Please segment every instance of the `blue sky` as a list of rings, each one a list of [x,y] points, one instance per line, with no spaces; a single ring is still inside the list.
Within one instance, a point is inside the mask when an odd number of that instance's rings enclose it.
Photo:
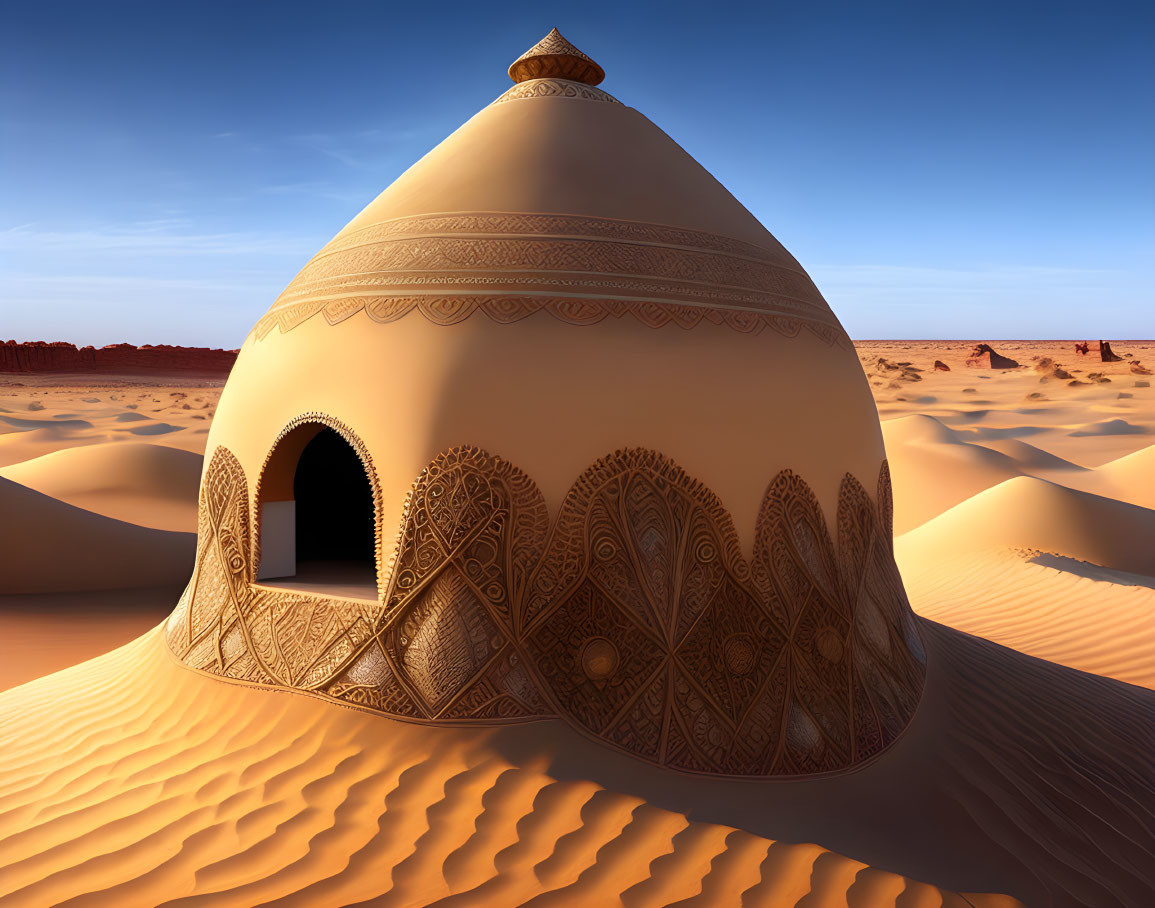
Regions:
[[[509,85],[505,67],[554,25],[606,68],[605,88],[655,121],[727,186],[803,262],[853,337],[1153,337],[1155,328],[1155,6],[1149,2],[677,4],[558,3],[216,2],[43,2],[8,6],[0,32],[0,338],[235,346],[309,257],[397,175]]]

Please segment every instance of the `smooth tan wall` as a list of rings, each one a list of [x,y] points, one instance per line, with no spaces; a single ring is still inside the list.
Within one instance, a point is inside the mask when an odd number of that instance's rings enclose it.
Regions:
[[[844,473],[852,472],[873,494],[883,451],[876,410],[854,351],[828,345],[805,331],[788,339],[768,329],[755,337],[717,326],[647,328],[628,316],[591,326],[573,326],[542,312],[514,324],[500,325],[479,314],[455,326],[437,326],[415,313],[391,324],[375,324],[363,312],[333,327],[317,316],[289,333],[246,343],[224,392],[210,434],[208,452],[224,444],[242,461],[252,497],[261,465],[283,426],[310,410],[323,412],[347,424],[368,447],[383,492],[384,558],[390,557],[405,497],[413,480],[437,453],[454,445],[475,444],[514,463],[538,483],[553,513],[576,478],[602,456],[625,446],[651,447],[674,459],[692,476],[706,483],[730,510],[747,555],[752,551],[755,517],[768,483],[781,468],[795,469],[815,491],[834,531],[838,487]]]
[[[436,212],[540,212],[624,219],[701,230],[750,242],[774,251],[779,263],[798,268],[797,262],[750,212],[702,166],[641,112],[620,104],[561,97],[544,97],[497,103],[483,109],[411,167],[352,220],[342,233],[394,218]]]

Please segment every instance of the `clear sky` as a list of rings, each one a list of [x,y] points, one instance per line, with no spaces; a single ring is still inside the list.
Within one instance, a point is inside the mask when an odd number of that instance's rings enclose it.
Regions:
[[[655,3],[257,2],[43,2],[8,4],[0,22],[0,338],[235,346],[309,257],[396,176],[509,85],[505,67],[554,25],[607,69],[604,88],[650,117],[727,186],[801,260],[854,338],[1153,337],[1155,330],[1155,2],[1089,2]]]

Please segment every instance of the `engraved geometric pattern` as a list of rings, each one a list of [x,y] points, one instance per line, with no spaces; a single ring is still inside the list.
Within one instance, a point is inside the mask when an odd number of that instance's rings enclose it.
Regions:
[[[453,325],[479,312],[500,324],[512,323],[542,311],[569,324],[587,325],[628,315],[652,329],[672,323],[686,330],[704,322],[754,334],[769,328],[791,338],[804,327],[826,343],[847,345],[846,336],[810,278],[780,249],[758,246],[705,232],[630,221],[567,215],[465,213],[398,218],[337,236],[310,261],[252,330],[261,339],[276,327],[285,333],[321,313],[332,326],[360,312],[383,324],[416,312],[438,325]]]
[[[535,78],[514,85],[496,99],[493,104],[530,98],[551,97],[562,97],[621,104],[621,102],[605,91],[591,85],[560,78]]]
[[[519,57],[509,68],[509,77],[517,83],[544,77],[556,77],[593,85],[600,83],[606,77],[602,67],[562,36],[555,27],[544,38]]]
[[[169,645],[188,665],[240,680],[294,687],[415,722],[490,723],[561,717],[585,735],[652,763],[682,771],[744,777],[798,776],[843,771],[881,752],[900,735],[919,705],[926,657],[892,555],[889,471],[883,462],[875,502],[857,479],[847,473],[840,486],[835,535],[831,536],[816,497],[798,474],[785,469],[770,482],[758,516],[753,560],[744,559],[731,517],[714,494],[662,454],[641,448],[618,451],[594,464],[573,484],[552,524],[537,485],[513,465],[476,447],[458,447],[438,455],[415,481],[402,517],[399,545],[376,611],[352,601],[254,584],[247,484],[237,458],[219,446],[202,483],[197,567],[166,628]]]
[[[356,602],[254,586],[247,483],[242,467],[229,450],[218,446],[208,466],[200,492],[197,559],[192,578],[167,625],[168,644],[192,666],[242,680],[309,689],[325,685],[342,662],[370,636],[371,626]]]

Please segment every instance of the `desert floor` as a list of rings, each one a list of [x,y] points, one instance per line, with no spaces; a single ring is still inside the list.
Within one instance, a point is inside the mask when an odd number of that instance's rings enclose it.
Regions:
[[[288,693],[263,691],[197,675],[176,664],[153,629],[169,613],[192,565],[201,456],[223,381],[54,375],[0,376],[0,691],[25,685],[0,697],[0,737],[38,739],[46,710],[72,729],[67,753],[46,762],[34,745],[0,752],[0,829],[20,830],[2,845],[0,902],[16,904],[426,904],[625,904],[988,905],[1037,904],[1155,905],[1155,387],[1155,342],[1116,342],[1119,364],[1075,354],[1072,342],[991,342],[1024,367],[1008,371],[967,367],[970,341],[867,341],[856,344],[878,406],[894,483],[896,554],[913,607],[925,619],[934,671],[914,725],[885,758],[839,780],[764,785],[650,779],[560,728],[541,731],[432,732]],[[127,691],[122,680],[145,669],[152,684]],[[99,714],[72,693],[78,689],[107,704]]]

